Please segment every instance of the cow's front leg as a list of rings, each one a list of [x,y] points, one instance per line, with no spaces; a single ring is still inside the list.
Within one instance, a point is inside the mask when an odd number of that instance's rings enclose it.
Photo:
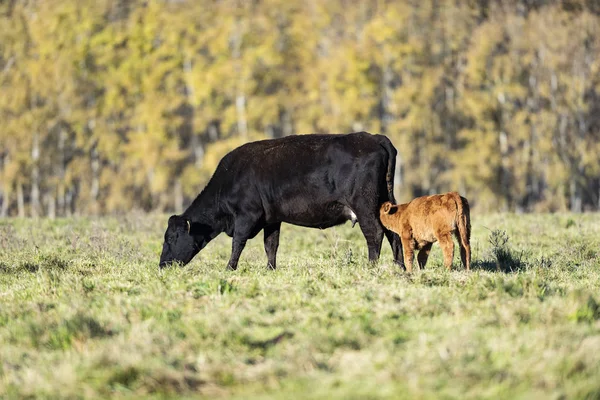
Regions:
[[[227,266],[227,270],[236,270],[238,265],[239,258],[246,244],[247,238],[237,237],[234,235],[232,246],[232,251],[230,259]]]
[[[264,229],[264,246],[266,254],[268,259],[267,268],[272,270],[276,269],[276,255],[279,243],[279,239],[281,223],[274,223],[276,224],[267,225]]]
[[[232,251],[230,259],[227,266],[227,270],[236,270],[237,268],[239,259],[248,239],[252,237],[253,230],[255,225],[255,223],[248,220],[236,220],[235,225],[232,243]]]

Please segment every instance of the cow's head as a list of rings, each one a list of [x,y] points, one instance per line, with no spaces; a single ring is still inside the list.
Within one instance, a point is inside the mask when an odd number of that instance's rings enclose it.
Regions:
[[[184,265],[190,262],[193,257],[210,241],[209,227],[203,224],[193,223],[188,219],[182,216],[174,215],[168,219],[168,226],[164,236],[164,243],[159,265],[162,268],[176,262],[180,263]]]

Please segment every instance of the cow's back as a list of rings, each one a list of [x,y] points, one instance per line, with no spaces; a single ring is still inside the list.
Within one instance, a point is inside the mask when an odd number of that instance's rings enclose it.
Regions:
[[[391,142],[384,136],[362,132],[345,135],[301,135],[249,143],[234,150],[224,157],[213,178],[221,182],[221,194],[231,212],[235,212],[245,207],[262,208],[266,222],[281,221],[299,225],[323,228],[342,223],[349,219],[349,213],[364,196],[371,196],[385,189],[385,174],[389,159],[389,155],[385,148],[386,142],[391,146]]]

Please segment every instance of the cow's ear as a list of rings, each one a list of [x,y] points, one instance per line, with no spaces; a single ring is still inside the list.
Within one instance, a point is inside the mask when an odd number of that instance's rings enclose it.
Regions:
[[[388,214],[392,215],[396,213],[398,210],[398,206],[396,205],[390,205],[388,212]]]
[[[190,233],[191,227],[191,221],[188,219],[184,217],[177,215],[173,215],[169,218],[168,223],[168,225],[171,226],[183,227],[188,233]]]

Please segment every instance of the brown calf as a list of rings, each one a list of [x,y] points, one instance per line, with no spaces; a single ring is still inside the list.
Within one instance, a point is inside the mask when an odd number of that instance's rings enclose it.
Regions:
[[[424,268],[426,263],[433,243],[439,241],[443,252],[444,264],[447,269],[451,268],[454,251],[453,234],[457,237],[460,247],[462,264],[468,271],[470,267],[471,252],[470,245],[470,211],[468,201],[455,192],[419,197],[406,204],[395,205],[390,202],[383,203],[380,208],[380,220],[386,228],[399,234],[403,248],[405,265],[408,272],[412,271],[414,250],[420,250],[417,257],[419,268]]]

